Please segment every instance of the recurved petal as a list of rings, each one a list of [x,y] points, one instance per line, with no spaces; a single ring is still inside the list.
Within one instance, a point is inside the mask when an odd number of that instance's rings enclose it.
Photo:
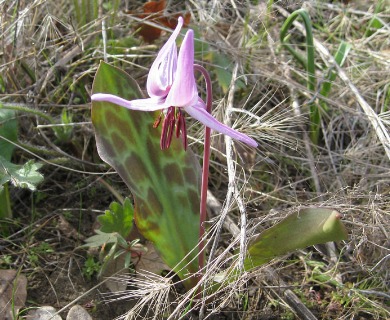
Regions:
[[[162,56],[157,60],[155,60],[149,72],[147,80],[147,92],[150,97],[166,97],[172,85],[176,70],[177,66],[177,50],[175,42],[169,44],[169,49],[166,55]]]
[[[183,17],[178,17],[178,23],[174,31],[159,52],[157,56],[150,69],[147,80],[147,91],[150,97],[162,97],[167,95],[170,88],[173,82],[177,66],[177,50],[175,41],[183,25]]]
[[[189,115],[202,123],[213,130],[227,135],[235,139],[243,142],[252,147],[257,147],[257,142],[253,139],[244,134],[240,133],[237,131],[221,123],[217,120],[210,114],[207,111],[204,107],[204,102],[197,102],[199,103],[193,106],[189,106],[184,108]],[[203,106],[200,105],[203,104]]]
[[[91,100],[94,101],[109,102],[132,110],[143,111],[154,111],[166,108],[165,99],[163,99],[156,97],[144,99],[131,100],[131,101],[122,98],[111,94],[96,93],[91,96]]]
[[[197,102],[198,94],[194,74],[194,34],[193,30],[188,30],[183,41],[179,52],[176,72],[172,87],[171,87],[165,102],[170,106],[181,107],[186,107]]]

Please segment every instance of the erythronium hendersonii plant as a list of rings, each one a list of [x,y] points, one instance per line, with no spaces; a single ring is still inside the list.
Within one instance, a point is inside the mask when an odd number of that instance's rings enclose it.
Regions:
[[[198,160],[190,150],[185,151],[179,138],[173,137],[170,148],[162,151],[160,145],[161,127],[153,128],[153,122],[159,116],[159,112],[141,112],[128,109],[109,102],[92,101],[92,121],[95,131],[97,149],[100,157],[117,171],[132,193],[134,202],[134,218],[137,228],[143,236],[153,243],[164,261],[183,280],[187,290],[197,284],[197,278],[188,276],[198,273],[197,247],[199,236],[198,226],[199,222],[200,190],[201,171]],[[124,72],[106,63],[101,62],[94,80],[92,92],[105,92],[119,95],[127,99],[134,99],[141,98],[142,94],[136,82]]]
[[[106,93],[95,93],[91,96],[92,101],[100,101],[113,103],[131,110],[142,111],[152,111],[163,110],[164,116],[160,145],[161,149],[168,149],[175,131],[176,137],[182,136],[184,148],[187,149],[187,139],[186,124],[182,109],[209,128],[228,135],[253,147],[257,147],[257,141],[219,122],[210,114],[212,94],[210,77],[205,69],[198,65],[194,65],[194,30],[188,30],[183,40],[179,54],[177,55],[176,40],[183,25],[183,19],[179,16],[177,27],[159,52],[149,71],[146,85],[149,98],[141,99],[127,100],[117,95]],[[206,203],[208,172],[209,144],[210,130],[206,130],[206,139],[202,181],[199,233],[201,239],[204,233],[204,222],[206,218]],[[207,107],[204,101],[199,97],[194,74],[194,70],[198,70],[205,78],[207,85],[207,96],[208,100]],[[200,252],[199,261],[199,268],[203,269],[204,255]],[[161,120],[161,114],[154,123],[154,127],[158,126]],[[203,240],[199,246],[199,251],[203,252]]]
[[[204,242],[198,240],[203,238],[206,209],[206,202],[210,140],[210,128],[254,147],[258,145],[253,139],[228,127],[214,119],[210,114],[212,98],[210,77],[204,68],[194,64],[194,56],[193,31],[188,29],[178,56],[175,42],[183,23],[181,17],[176,29],[160,51],[149,72],[147,83],[148,99],[142,99],[138,85],[132,78],[122,71],[102,62],[95,77],[92,92],[92,120],[95,130],[97,147],[100,157],[116,170],[129,187],[134,197],[135,209],[134,217],[137,227],[143,236],[153,242],[165,263],[177,273],[188,289],[195,286],[199,279],[197,275],[204,265]],[[314,207],[304,219],[321,235],[315,238],[311,233],[307,238],[302,230],[301,240],[287,247],[284,242],[288,237],[276,237],[271,247],[275,248],[275,254],[284,254],[284,247],[290,250],[313,244],[316,240],[327,241],[344,239],[346,235],[340,220],[340,214],[334,215],[331,210],[313,218],[317,213]],[[187,147],[185,120],[183,110],[206,126],[202,182],[200,186],[200,169],[196,158]],[[273,237],[272,232],[279,234],[297,227],[301,221],[299,216],[281,223],[281,227],[274,226],[266,241],[261,236],[257,237],[248,249],[253,261],[252,268],[275,257],[268,252],[265,259],[258,244],[269,244]],[[193,70],[200,72],[205,78],[207,90],[207,98],[206,103],[199,97]],[[321,224],[331,218],[325,230]],[[158,126],[162,119],[164,125]]]

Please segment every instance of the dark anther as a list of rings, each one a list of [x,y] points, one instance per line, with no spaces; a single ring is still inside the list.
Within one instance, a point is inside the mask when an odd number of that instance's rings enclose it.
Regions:
[[[155,120],[153,124],[153,128],[157,128],[161,122],[162,117],[162,113],[160,113],[159,117]]]

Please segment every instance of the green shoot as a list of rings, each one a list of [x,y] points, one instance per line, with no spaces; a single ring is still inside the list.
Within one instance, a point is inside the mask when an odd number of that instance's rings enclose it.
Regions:
[[[295,11],[287,18],[282,27],[280,33],[280,40],[282,44],[307,71],[307,87],[310,93],[314,94],[316,87],[315,65],[314,50],[312,28],[310,17],[305,9],[300,9]],[[307,57],[302,56],[299,52],[295,50],[291,44],[287,42],[288,37],[287,33],[292,24],[299,17],[301,17],[304,23],[306,34],[306,51]],[[316,145],[318,144],[320,124],[321,119],[319,110],[313,101],[309,103],[310,112],[310,129],[312,142]]]
[[[101,268],[101,266],[100,262],[96,261],[94,257],[90,256],[88,256],[84,264],[84,266],[82,270],[83,273],[89,281],[91,280],[93,275],[98,274]]]

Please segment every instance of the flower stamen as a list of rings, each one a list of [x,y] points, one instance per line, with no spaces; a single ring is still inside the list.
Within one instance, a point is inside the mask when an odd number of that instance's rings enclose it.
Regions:
[[[169,107],[166,111],[162,126],[161,138],[160,143],[160,148],[163,150],[169,148],[171,144],[174,132],[175,132],[176,139],[182,136],[183,145],[185,150],[187,149],[187,133],[185,119],[183,113],[179,108],[173,107]],[[161,114],[158,119],[154,122],[153,128],[157,128],[161,121]]]
[[[155,120],[153,124],[153,128],[157,128],[160,124],[162,119],[162,111],[156,120]]]
[[[176,136],[178,139],[181,133],[183,145],[185,150],[187,149],[187,138],[186,121],[184,117],[183,113],[179,108],[178,111],[176,126]]]

